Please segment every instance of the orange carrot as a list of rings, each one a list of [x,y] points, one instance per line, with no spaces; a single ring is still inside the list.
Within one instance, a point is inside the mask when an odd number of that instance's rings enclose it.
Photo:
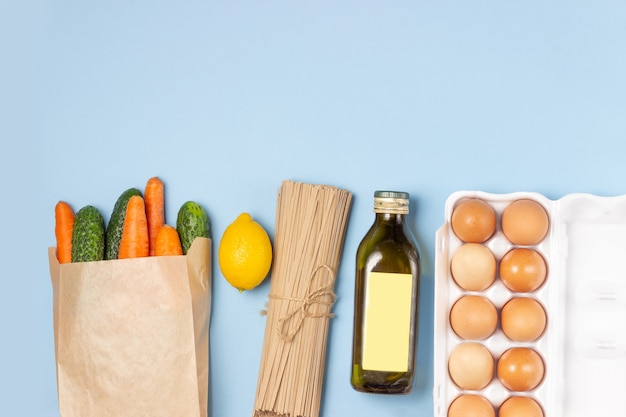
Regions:
[[[172,226],[165,224],[158,231],[156,242],[156,256],[169,256],[182,255],[183,253],[181,242],[177,230]]]
[[[147,222],[144,198],[135,194],[128,200],[119,250],[118,259],[144,257],[149,255],[149,243]]]
[[[71,206],[67,203],[63,201],[59,201],[55,206],[55,225],[56,247],[56,252],[59,263],[71,263],[72,245],[72,237],[75,214]]]
[[[144,193],[147,221],[149,240],[149,255],[156,255],[156,240],[159,229],[165,224],[164,201],[164,183],[157,177],[152,177],[147,181]]]

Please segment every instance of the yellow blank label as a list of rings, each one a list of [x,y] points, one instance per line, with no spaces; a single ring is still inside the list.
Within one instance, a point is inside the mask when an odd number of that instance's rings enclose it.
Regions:
[[[410,343],[412,276],[409,274],[370,272],[367,284],[365,299],[365,311],[363,339],[363,369],[393,372],[406,372],[408,368],[408,362]]]

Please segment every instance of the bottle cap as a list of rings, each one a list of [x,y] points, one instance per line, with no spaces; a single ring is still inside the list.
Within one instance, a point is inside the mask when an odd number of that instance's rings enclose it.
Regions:
[[[407,192],[389,191],[375,191],[374,196],[374,212],[377,213],[404,214],[408,214],[409,210],[409,195]]]

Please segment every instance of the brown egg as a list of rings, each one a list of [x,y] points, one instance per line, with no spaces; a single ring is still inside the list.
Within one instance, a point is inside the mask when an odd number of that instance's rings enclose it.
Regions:
[[[512,391],[520,392],[532,390],[538,386],[543,379],[545,370],[543,361],[541,357],[535,350],[525,347],[513,347],[504,352],[497,361],[497,375],[504,387]]]
[[[458,238],[465,242],[474,243],[481,243],[486,241],[495,233],[496,227],[496,213],[494,209],[490,204],[483,200],[478,198],[468,198],[459,202],[453,210],[451,217],[451,225],[454,232]]]
[[[452,328],[457,335],[464,339],[481,340],[490,336],[496,330],[498,319],[498,314],[494,305],[486,297],[475,295],[466,295],[458,299],[451,308],[450,315],[450,323]]]
[[[505,286],[512,291],[525,293],[534,291],[540,287],[545,281],[547,273],[547,265],[542,255],[534,249],[528,248],[513,248],[502,257],[500,264],[500,277]]]
[[[502,230],[505,235],[512,243],[525,246],[538,244],[543,240],[547,233],[549,228],[549,216],[543,206],[534,200],[528,199],[520,199],[509,204],[504,210],[502,216]]]
[[[472,394],[463,394],[456,398],[449,407],[447,417],[495,417],[495,410],[492,404],[483,396]]]
[[[495,281],[496,273],[496,259],[490,249],[483,245],[478,243],[466,243],[456,250],[451,259],[451,273],[454,280],[462,289],[470,291],[482,291],[488,288]]]
[[[543,334],[546,327],[546,313],[544,309],[538,301],[532,298],[520,297],[516,297],[508,301],[502,308],[500,317],[502,330],[508,338],[514,341],[521,342],[528,342],[537,340]]]
[[[513,396],[515,397],[510,397],[501,404],[498,414],[499,417],[545,417],[542,408],[537,401],[529,397],[519,396]]]
[[[489,350],[482,344],[475,342],[465,342],[456,346],[450,354],[448,361],[448,371],[453,382],[461,389],[474,390],[479,390],[484,388],[492,381],[494,373],[494,360]]]

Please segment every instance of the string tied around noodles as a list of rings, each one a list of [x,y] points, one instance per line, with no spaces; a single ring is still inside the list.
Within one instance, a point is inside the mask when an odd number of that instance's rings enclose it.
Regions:
[[[334,314],[329,312],[319,313],[311,312],[310,307],[316,304],[330,307],[336,302],[336,295],[333,290],[335,279],[335,274],[331,267],[327,265],[318,265],[311,273],[304,298],[294,298],[270,294],[269,297],[272,298],[299,302],[298,306],[279,319],[276,324],[276,330],[282,339],[289,342],[293,339],[302,327],[306,318],[329,318],[334,317]],[[330,278],[326,284],[323,284],[313,290],[312,285],[318,272],[323,269],[327,270]],[[289,332],[289,324],[295,321],[295,325]]]

